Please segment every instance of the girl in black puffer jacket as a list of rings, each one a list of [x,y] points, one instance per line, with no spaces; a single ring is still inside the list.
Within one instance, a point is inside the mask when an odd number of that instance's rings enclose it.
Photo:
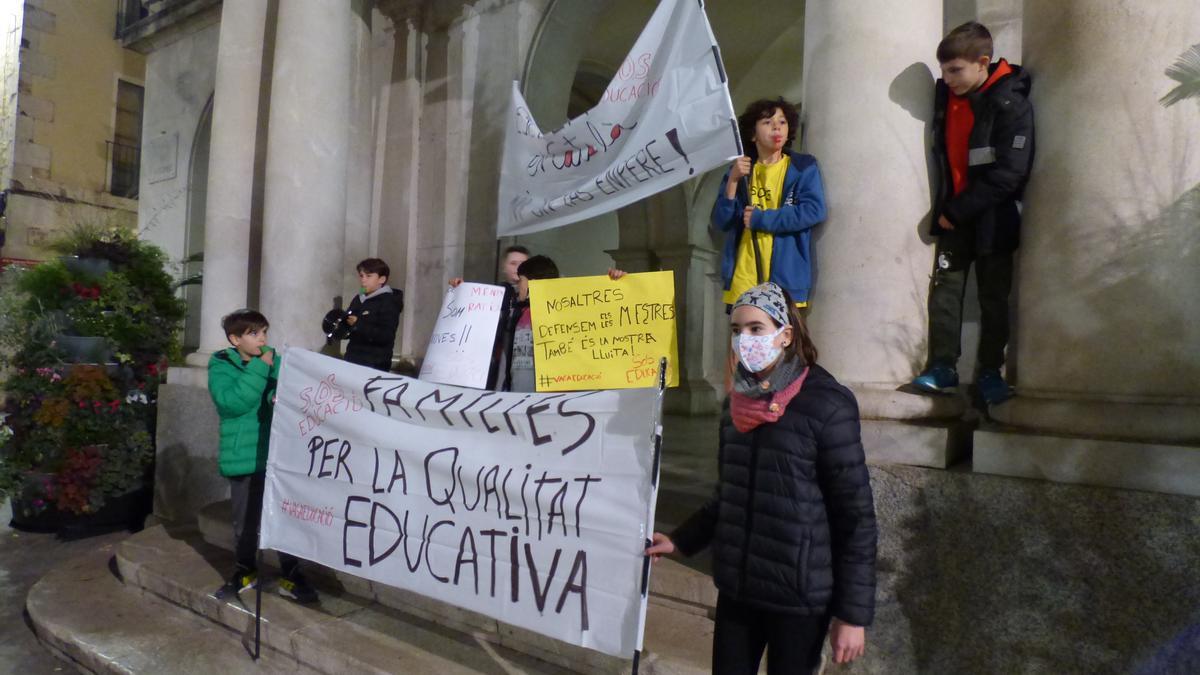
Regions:
[[[689,556],[709,545],[713,547],[713,577],[719,592],[713,650],[714,673],[756,673],[764,648],[768,649],[768,673],[812,672],[819,664],[822,644],[828,631],[835,662],[844,663],[863,654],[866,627],[873,619],[877,531],[871,490],[860,437],[858,408],[852,393],[816,363],[816,350],[790,297],[778,286],[768,282],[744,292],[732,309],[733,353],[738,358],[720,428],[719,478],[715,496],[669,536],[657,532],[647,553],[653,557],[677,551]]]

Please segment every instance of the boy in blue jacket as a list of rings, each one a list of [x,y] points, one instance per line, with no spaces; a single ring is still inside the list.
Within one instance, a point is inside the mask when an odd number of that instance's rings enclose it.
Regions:
[[[236,563],[234,572],[226,583],[213,594],[219,600],[232,599],[241,591],[256,587],[258,582],[256,562],[273,404],[279,367],[274,349],[267,345],[268,320],[261,313],[250,309],[239,309],[222,318],[222,326],[232,347],[213,354],[209,362],[208,388],[220,419],[220,447],[218,461],[220,472],[230,480]],[[298,558],[281,552],[279,556],[282,574],[278,592],[285,597],[304,603],[317,602],[317,595],[298,570]]]
[[[812,284],[811,229],[826,218],[824,192],[817,162],[813,156],[790,151],[800,122],[797,108],[782,98],[759,100],[749,104],[738,120],[743,146],[748,154],[735,160],[725,177],[712,210],[711,223],[715,229],[733,235],[725,237],[721,266],[725,304],[730,307],[742,293],[760,283],[770,281],[786,289],[799,307],[807,307]]]

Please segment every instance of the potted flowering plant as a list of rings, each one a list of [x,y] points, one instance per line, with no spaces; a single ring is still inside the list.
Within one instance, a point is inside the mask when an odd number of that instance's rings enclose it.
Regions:
[[[102,525],[123,524],[136,520],[129,507],[145,512],[153,470],[156,391],[170,358],[179,356],[178,332],[186,308],[176,296],[163,252],[123,230],[92,229],[92,243],[78,231],[71,233],[75,251],[108,261],[108,266],[70,267],[60,259],[23,270],[9,268],[0,279],[0,364],[5,365],[3,421],[0,425],[0,493],[13,499],[14,524],[32,529],[52,530],[84,521]]]

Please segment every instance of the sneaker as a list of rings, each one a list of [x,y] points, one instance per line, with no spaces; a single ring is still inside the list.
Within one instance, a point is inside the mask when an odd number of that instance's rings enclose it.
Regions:
[[[986,369],[980,371],[976,384],[979,394],[988,405],[996,405],[1013,397],[1014,393],[1013,389],[1005,382],[998,369]]]
[[[278,591],[281,596],[302,604],[310,604],[318,601],[318,596],[316,592],[299,573],[295,573],[289,578],[282,578],[279,580]]]
[[[932,366],[911,381],[911,386],[921,392],[936,393],[954,393],[958,385],[958,377],[955,369],[945,366]]]
[[[240,593],[257,587],[258,580],[256,572],[246,572],[240,569],[235,575],[212,594],[217,600],[231,600],[237,597]]]

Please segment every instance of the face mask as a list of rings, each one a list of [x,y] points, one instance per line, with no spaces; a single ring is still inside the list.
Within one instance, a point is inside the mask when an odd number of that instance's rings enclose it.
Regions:
[[[783,348],[774,345],[775,340],[785,328],[781,327],[770,335],[751,335],[735,334],[732,338],[732,346],[743,366],[752,373],[760,372],[774,363],[782,353]]]

